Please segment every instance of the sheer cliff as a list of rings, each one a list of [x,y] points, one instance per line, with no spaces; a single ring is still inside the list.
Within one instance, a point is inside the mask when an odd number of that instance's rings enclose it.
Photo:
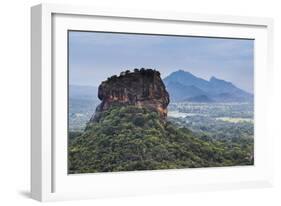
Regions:
[[[101,115],[112,106],[122,106],[131,105],[140,107],[144,107],[158,112],[162,118],[166,118],[167,114],[167,107],[169,103],[169,95],[162,80],[158,71],[150,69],[136,69],[131,73],[128,69],[126,72],[122,72],[119,76],[114,76],[110,77],[105,81],[101,83],[98,89],[98,97],[102,102],[97,108],[95,114],[91,119],[91,121],[99,121]]]

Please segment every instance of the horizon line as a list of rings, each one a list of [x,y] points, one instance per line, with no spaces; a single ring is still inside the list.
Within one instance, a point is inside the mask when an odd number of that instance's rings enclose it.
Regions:
[[[162,81],[164,82],[163,80],[167,77],[171,75],[173,73],[182,71],[185,72],[189,73],[197,78],[203,79],[204,80],[210,82],[211,78],[216,78],[216,79],[224,81],[232,84],[239,89],[240,89],[253,95],[254,94],[254,90],[253,92],[243,89],[242,89],[234,84],[234,83],[228,80],[217,78],[216,76],[212,76],[208,79],[203,78],[195,75],[189,71],[181,69],[179,69],[170,73],[165,77],[161,77]],[[96,87],[98,88],[100,84],[99,82],[99,85],[95,85],[87,84],[86,85],[82,84],[70,84],[69,80],[68,82],[68,86],[77,86],[92,87]],[[134,72],[135,67],[133,70],[132,68],[132,71],[128,69],[127,69],[123,71],[129,70],[130,72]],[[155,70],[159,72],[160,72],[160,76],[161,76],[161,72],[159,70],[155,69],[152,70]],[[146,69],[150,69],[152,68],[148,68]]]

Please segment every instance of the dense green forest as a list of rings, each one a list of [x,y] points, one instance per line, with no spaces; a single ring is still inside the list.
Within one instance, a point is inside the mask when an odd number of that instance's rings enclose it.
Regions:
[[[146,108],[141,108],[134,106],[120,106],[118,107],[113,107],[103,113],[101,119],[97,122],[89,122],[84,132],[69,133],[69,153],[68,166],[70,174],[81,173],[106,172],[119,171],[146,170],[187,168],[210,167],[249,165],[253,165],[253,141],[246,139],[237,139],[225,141],[217,139],[209,138],[208,135],[198,135],[186,128],[162,119],[158,113]]]

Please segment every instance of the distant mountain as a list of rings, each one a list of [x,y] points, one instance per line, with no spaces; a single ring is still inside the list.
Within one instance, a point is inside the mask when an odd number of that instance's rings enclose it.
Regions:
[[[178,71],[171,73],[168,77],[164,78],[164,82],[166,85],[171,85],[175,83],[178,83],[185,86],[193,86],[204,91],[206,91],[207,90],[209,86],[209,82],[201,78],[199,78],[195,76],[189,72],[181,70],[178,70]]]
[[[78,99],[83,100],[81,99],[94,100],[98,100],[97,97],[98,88],[94,86],[88,86],[74,85],[70,85],[69,88],[69,97],[72,99]]]
[[[168,84],[167,88],[171,100],[179,100],[188,99],[196,96],[207,95],[204,91],[192,85],[191,86],[187,86],[177,82],[173,82],[173,83]],[[183,95],[184,93],[184,97]]]
[[[215,77],[211,77],[209,81],[199,78],[188,72],[181,70],[172,73],[164,79],[164,82],[170,95],[172,101],[210,102],[246,102],[253,101],[253,95],[237,87],[230,82],[224,80],[218,79]]]
[[[187,99],[184,101],[195,102],[199,102],[197,103],[204,102],[213,102],[212,98],[211,100],[207,95],[201,95],[197,96],[194,96]]]

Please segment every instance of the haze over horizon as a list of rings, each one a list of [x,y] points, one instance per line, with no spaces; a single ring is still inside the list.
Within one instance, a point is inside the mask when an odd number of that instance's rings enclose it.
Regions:
[[[163,79],[173,72],[180,70],[192,73],[195,76],[209,81],[212,76],[232,83],[236,86],[248,92],[253,93],[253,40],[216,38],[196,37],[163,36],[155,35],[123,34],[95,32],[72,32],[69,33],[69,84],[74,85],[97,86],[108,77],[114,75],[119,75],[120,72],[128,69],[132,71],[135,68],[150,68],[159,70]]]
[[[79,86],[90,87],[94,87],[98,88],[99,84],[97,85],[93,85],[77,84],[69,84],[72,86]],[[209,81],[212,79],[210,78],[215,78],[221,80],[232,83],[232,82],[222,79],[216,78],[218,77],[213,76],[208,79],[200,78],[202,77],[196,76],[194,75],[196,78],[203,79],[207,81]],[[162,74],[161,77],[163,80],[167,77],[171,75],[173,73],[181,71],[191,73],[193,76],[193,74],[191,72],[180,69],[181,70],[174,71],[167,75],[168,76],[162,77]],[[112,74],[115,75],[119,76],[119,74]],[[248,91],[246,92],[253,93],[249,91]],[[133,70],[129,70],[132,72],[133,72]],[[236,86],[235,83],[234,86]]]

